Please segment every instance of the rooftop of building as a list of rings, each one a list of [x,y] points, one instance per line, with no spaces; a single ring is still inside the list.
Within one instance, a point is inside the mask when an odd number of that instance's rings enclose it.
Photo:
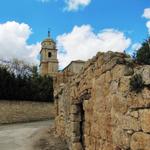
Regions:
[[[75,61],[71,61],[62,71],[66,70],[66,69],[74,63],[80,63],[84,64],[86,62],[82,60],[73,60]]]

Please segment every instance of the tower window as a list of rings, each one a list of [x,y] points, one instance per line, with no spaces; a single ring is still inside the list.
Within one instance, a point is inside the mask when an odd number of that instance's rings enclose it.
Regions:
[[[48,57],[50,58],[52,56],[51,52],[48,52]]]

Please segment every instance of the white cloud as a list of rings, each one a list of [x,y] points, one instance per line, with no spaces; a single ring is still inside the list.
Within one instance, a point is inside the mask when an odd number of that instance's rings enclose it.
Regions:
[[[145,8],[147,9],[144,9],[143,17],[147,19],[150,19],[150,12],[150,8]],[[146,26],[148,29],[149,35],[150,33],[150,20],[148,22],[147,20]]]
[[[38,43],[30,45],[27,42],[32,32],[30,26],[24,23],[18,23],[14,21],[10,21],[12,22],[8,22],[1,24],[0,25],[0,58],[3,59],[9,59],[16,58],[25,60],[32,63],[36,63],[38,62],[37,58],[36,58],[39,52],[40,48],[40,43]]]
[[[150,19],[150,8],[147,8],[145,9],[144,10],[143,18],[144,17],[148,19]]]
[[[70,33],[66,33],[57,37],[57,41],[59,52],[58,56],[61,68],[65,67],[70,61],[79,59],[86,60],[90,58],[95,55],[99,51],[105,52],[111,50],[111,51],[115,51],[122,52],[130,46],[131,42],[131,40],[130,39],[125,37],[124,33],[114,29],[106,29],[96,34],[95,32],[94,34],[92,27],[89,25],[83,25],[81,26],[75,26],[71,32]]]
[[[149,35],[150,33],[150,22],[149,20],[146,24],[146,26],[148,29]]]
[[[66,4],[67,5],[66,10],[70,11],[74,11],[80,9],[78,8],[84,7],[90,4],[91,0],[65,0]]]
[[[142,43],[134,43],[131,48],[132,51],[136,51],[140,49],[142,45],[140,44]]]
[[[90,4],[91,0],[64,0],[62,1],[66,4],[66,8],[65,6],[64,10],[71,11],[76,11],[81,8],[85,7]],[[49,1],[58,2],[58,0],[57,0],[36,0],[43,3],[51,2]]]

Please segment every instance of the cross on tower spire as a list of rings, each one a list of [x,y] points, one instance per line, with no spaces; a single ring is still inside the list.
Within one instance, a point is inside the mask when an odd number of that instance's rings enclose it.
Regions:
[[[50,39],[50,28],[48,28],[48,36]]]

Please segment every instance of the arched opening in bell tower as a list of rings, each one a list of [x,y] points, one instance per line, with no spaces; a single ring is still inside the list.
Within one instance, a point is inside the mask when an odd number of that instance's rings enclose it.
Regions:
[[[49,58],[53,55],[52,54],[51,52],[48,52],[48,56]]]

